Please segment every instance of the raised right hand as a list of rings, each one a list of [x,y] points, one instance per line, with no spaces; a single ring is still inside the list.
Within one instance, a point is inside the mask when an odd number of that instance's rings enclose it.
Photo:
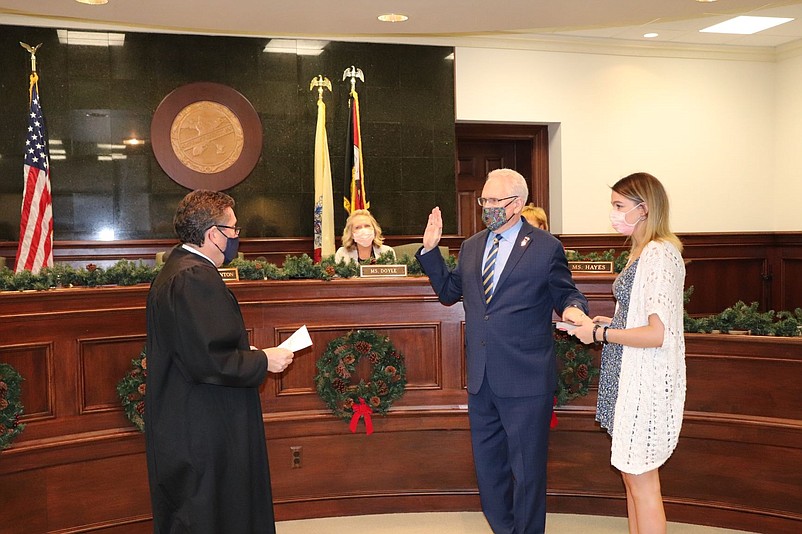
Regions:
[[[435,207],[429,215],[427,224],[423,236],[423,246],[426,252],[437,247],[441,238],[443,225],[441,212],[439,207]]]

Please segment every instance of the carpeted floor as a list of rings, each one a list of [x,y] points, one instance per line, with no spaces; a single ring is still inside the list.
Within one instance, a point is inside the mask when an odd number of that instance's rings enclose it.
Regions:
[[[493,534],[481,512],[437,512],[428,513],[386,514],[277,522],[277,534],[430,534]],[[546,534],[619,534],[627,532],[627,522],[625,518],[563,514],[548,514]],[[745,534],[741,531],[677,523],[668,523],[668,534]]]

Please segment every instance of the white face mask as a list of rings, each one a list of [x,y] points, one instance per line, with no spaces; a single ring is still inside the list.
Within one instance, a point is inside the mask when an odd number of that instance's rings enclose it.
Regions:
[[[634,233],[635,228],[639,222],[645,219],[645,218],[641,216],[633,223],[627,222],[626,217],[632,211],[639,207],[642,203],[639,203],[631,209],[625,212],[615,210],[611,211],[609,216],[612,225],[615,230],[623,235],[630,236]]]
[[[373,228],[363,228],[358,230],[353,233],[353,238],[355,242],[359,245],[363,247],[367,247],[372,245],[375,236]]]

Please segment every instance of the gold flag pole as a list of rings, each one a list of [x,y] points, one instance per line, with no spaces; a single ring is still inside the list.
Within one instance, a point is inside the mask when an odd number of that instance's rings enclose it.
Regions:
[[[31,55],[31,69],[32,73],[36,73],[36,51],[43,45],[40,42],[37,46],[32,47],[26,43],[20,42],[20,45],[28,51]]]
[[[310,91],[317,87],[318,93],[318,100],[323,100],[323,89],[326,88],[331,92],[332,90],[332,86],[330,80],[322,75],[318,75],[318,76],[312,79],[310,85]]]

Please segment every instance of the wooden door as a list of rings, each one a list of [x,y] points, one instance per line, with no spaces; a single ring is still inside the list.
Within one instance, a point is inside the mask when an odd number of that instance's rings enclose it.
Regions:
[[[529,184],[530,194],[530,201],[543,208],[548,215],[548,135],[546,126],[531,125],[464,124],[456,124],[457,159],[456,186],[458,198],[457,205],[457,228],[459,235],[467,237],[482,229],[481,209],[476,200],[480,195],[486,176],[490,171],[501,168],[511,168],[522,174]]]

